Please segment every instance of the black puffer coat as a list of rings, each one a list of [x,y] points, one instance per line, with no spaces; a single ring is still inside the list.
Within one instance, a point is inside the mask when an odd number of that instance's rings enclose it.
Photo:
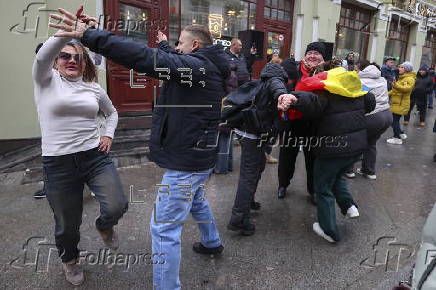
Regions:
[[[359,155],[367,148],[367,127],[365,115],[375,109],[376,102],[374,96],[370,93],[358,98],[353,98],[345,97],[324,91],[308,92],[296,91],[292,93],[298,98],[298,103],[291,107],[304,113],[305,117],[311,117],[317,120],[315,125],[316,137],[311,142],[311,147],[314,147],[314,152],[317,158],[330,158],[351,157]]]

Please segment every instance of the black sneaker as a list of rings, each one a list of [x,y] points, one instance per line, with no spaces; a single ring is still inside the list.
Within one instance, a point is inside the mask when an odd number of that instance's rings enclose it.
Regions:
[[[227,229],[233,231],[239,231],[241,235],[248,236],[250,236],[254,234],[255,232],[255,225],[250,223],[249,222],[249,218],[245,218],[240,221],[241,222],[235,223],[231,221],[230,222],[227,226]]]
[[[251,210],[260,210],[261,206],[262,205],[258,202],[252,201],[254,202],[251,202],[250,206]]]
[[[208,254],[206,255],[220,254],[222,253],[224,249],[223,245],[217,246],[219,247],[208,248],[203,246],[200,242],[197,242],[193,244],[193,251],[200,254]]]
[[[279,187],[278,192],[278,198],[281,199],[285,197],[286,195],[286,188],[284,187]]]
[[[36,199],[46,198],[46,194],[44,190],[42,189],[43,190],[39,190],[33,194],[33,197]]]

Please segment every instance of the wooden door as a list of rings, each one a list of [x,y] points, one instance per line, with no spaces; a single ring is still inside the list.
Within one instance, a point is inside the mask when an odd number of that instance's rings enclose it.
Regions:
[[[105,15],[109,16],[105,20],[105,28],[119,35],[127,37],[132,40],[144,43],[150,47],[157,47],[155,43],[158,27],[167,34],[167,27],[162,19],[168,18],[165,9],[168,5],[160,6],[159,1],[143,0],[111,0],[105,2]],[[151,111],[155,93],[159,93],[153,88],[158,86],[158,82],[146,76],[127,69],[109,60],[107,62],[107,77],[108,93],[114,105],[122,115],[141,114],[146,113]]]

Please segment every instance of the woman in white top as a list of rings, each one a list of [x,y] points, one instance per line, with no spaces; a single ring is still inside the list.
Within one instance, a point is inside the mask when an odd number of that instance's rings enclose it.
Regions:
[[[96,227],[106,245],[115,250],[118,246],[118,238],[113,228],[127,210],[128,205],[119,176],[108,154],[110,150],[114,133],[118,120],[118,115],[107,94],[98,84],[96,69],[86,50],[80,43],[70,41],[72,39],[50,37],[38,51],[33,66],[34,93],[42,135],[42,149],[45,189],[49,203],[53,211],[55,220],[55,239],[67,281],[74,285],[80,285],[84,280],[83,272],[76,263],[79,256],[78,244],[80,239],[79,229],[81,224],[83,205],[83,190],[86,183],[100,204],[100,215],[96,220]],[[97,116],[100,111],[106,116],[106,132],[100,137],[97,122]]]

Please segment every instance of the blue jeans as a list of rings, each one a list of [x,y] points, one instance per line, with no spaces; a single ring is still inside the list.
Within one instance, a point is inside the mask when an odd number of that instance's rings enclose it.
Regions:
[[[96,228],[99,230],[107,230],[114,226],[127,210],[128,206],[128,202],[123,192],[121,181],[109,155],[96,149],[59,156],[43,156],[44,188],[49,204],[53,211],[55,220],[55,240],[58,251],[63,263],[78,258],[79,252],[77,248],[80,238],[80,234],[79,229],[82,221],[83,199],[83,192],[85,182],[94,194],[100,205],[100,215],[96,221]]]
[[[218,140],[218,148],[217,159],[215,167],[214,172],[218,174],[226,174],[230,171],[233,171],[233,132],[228,133],[220,132]]]
[[[405,133],[401,130],[400,122],[400,118],[401,120],[402,115],[400,115],[393,113],[393,119],[392,126],[395,139],[396,138],[400,138],[400,134],[401,134]]]
[[[205,195],[205,184],[212,172],[212,168],[208,170],[197,172],[187,172],[172,170],[168,170],[164,173],[156,199],[151,219],[150,227],[152,238],[152,250],[153,254],[158,254],[164,257],[165,263],[153,265],[153,289],[160,290],[173,290],[180,289],[179,271],[181,256],[181,234],[183,226],[188,217],[189,213],[191,213],[200,230],[202,245],[206,247],[217,247],[221,245],[221,242],[211,209]]]

